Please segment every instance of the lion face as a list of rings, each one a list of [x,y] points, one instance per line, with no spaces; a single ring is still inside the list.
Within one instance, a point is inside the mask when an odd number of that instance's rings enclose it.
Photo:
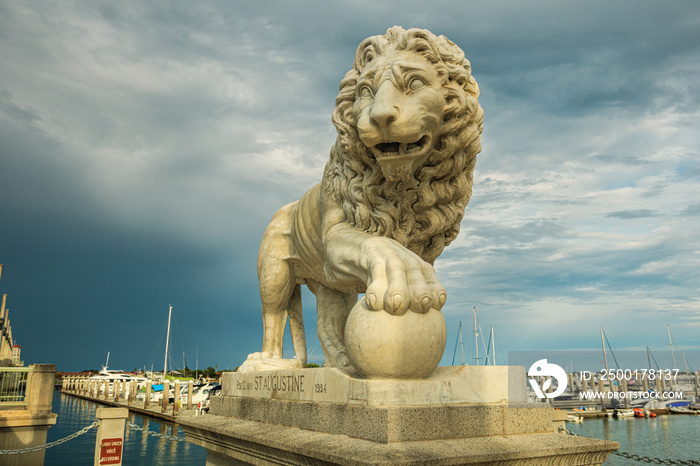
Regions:
[[[471,65],[460,48],[446,38],[422,29],[404,29],[396,25],[383,35],[367,38],[358,47],[353,66],[342,80],[332,117],[338,136],[325,169],[323,183],[324,193],[341,205],[348,223],[365,232],[390,237],[431,263],[457,235],[471,193],[476,156],[481,150],[480,140],[483,127],[483,111],[478,102],[479,88],[471,73]]]
[[[357,124],[358,136],[375,157],[386,179],[390,181],[403,181],[408,179],[424,164],[436,141],[442,122],[442,116],[446,101],[442,87],[442,83],[434,66],[418,54],[407,51],[394,55],[378,57],[367,64],[357,81],[355,102],[352,107],[353,117]]]

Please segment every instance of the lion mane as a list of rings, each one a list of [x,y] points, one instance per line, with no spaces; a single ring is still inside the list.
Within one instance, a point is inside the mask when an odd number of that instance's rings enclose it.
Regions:
[[[341,82],[332,119],[339,134],[325,169],[322,187],[326,194],[342,206],[347,222],[366,232],[391,238],[432,264],[446,246],[457,237],[466,206],[471,196],[476,155],[481,151],[480,137],[483,130],[483,111],[478,102],[479,88],[471,73],[471,65],[460,48],[443,36],[437,36],[424,29],[405,29],[394,25],[385,35],[367,38],[357,49],[354,65]],[[352,108],[357,96],[356,83],[366,66],[372,66],[372,61],[379,56],[388,56],[405,51],[414,52],[428,60],[438,73],[446,100],[442,115],[442,125],[425,164],[417,170],[409,181],[390,182],[386,179],[372,153],[360,140],[352,112]]]

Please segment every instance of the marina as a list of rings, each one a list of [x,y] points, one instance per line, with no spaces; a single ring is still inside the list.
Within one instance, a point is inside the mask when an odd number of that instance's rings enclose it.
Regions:
[[[202,448],[185,441],[174,441],[153,436],[131,428],[126,428],[124,438],[123,465],[163,466],[167,465],[202,466],[206,463],[206,451]],[[87,426],[95,420],[95,412],[101,405],[87,399],[61,393],[56,390],[53,397],[53,412],[58,414],[56,424],[49,429],[47,441],[52,442],[65,437]],[[87,433],[63,444],[47,449],[44,462],[46,466],[57,465],[94,465],[95,431],[91,430]],[[175,437],[184,438],[184,433],[176,423],[149,415],[143,415],[133,410],[126,420],[150,432]]]

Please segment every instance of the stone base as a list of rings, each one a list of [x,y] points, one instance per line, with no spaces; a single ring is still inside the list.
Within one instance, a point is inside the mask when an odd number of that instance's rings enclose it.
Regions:
[[[229,418],[215,415],[206,415],[183,419],[181,423],[189,441],[207,449],[207,466],[215,466],[236,464],[236,460],[255,465],[287,464],[292,465],[323,465],[327,464],[350,465],[470,465],[529,466],[562,465],[597,466],[602,464],[610,453],[620,446],[615,442],[549,433],[478,437],[460,439],[399,442],[385,444],[339,435],[315,432],[303,429]]]
[[[456,404],[433,406],[367,406],[333,403],[322,403],[269,399],[259,399],[221,396],[212,399],[209,413],[224,417],[291,427],[317,432],[339,435],[382,443],[478,437],[500,435],[511,435],[535,433],[549,433],[553,431],[552,408],[544,404]]]
[[[257,372],[243,374],[225,373],[223,381],[223,396],[213,398],[208,415],[179,419],[189,441],[208,449],[208,466],[230,464],[235,460],[255,464],[277,464],[416,465],[420,464],[577,465],[599,465],[620,445],[615,442],[554,434],[552,409],[545,404],[524,404],[527,383],[524,368],[499,366],[440,367],[430,378],[418,380],[366,380],[335,369],[304,369]]]

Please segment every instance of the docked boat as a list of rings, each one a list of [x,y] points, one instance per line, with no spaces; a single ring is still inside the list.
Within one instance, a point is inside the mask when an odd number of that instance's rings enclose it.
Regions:
[[[700,415],[700,411],[695,410],[690,408],[691,407],[672,407],[668,408],[670,413],[675,414],[697,415]]]
[[[634,417],[636,412],[632,409],[615,409],[612,414],[613,419],[614,418],[633,417]]]
[[[115,382],[126,382],[126,392],[130,391],[130,382],[135,381],[136,383],[136,389],[137,393],[147,380],[145,377],[139,377],[121,370],[109,370],[108,367],[110,352],[108,352],[106,363],[99,372],[99,373],[89,378],[89,380],[101,382],[106,382],[108,386],[108,393],[112,394],[113,387]]]
[[[657,414],[646,409],[642,408],[634,408],[633,411],[633,415],[634,417],[645,418],[653,418],[657,417]]]

